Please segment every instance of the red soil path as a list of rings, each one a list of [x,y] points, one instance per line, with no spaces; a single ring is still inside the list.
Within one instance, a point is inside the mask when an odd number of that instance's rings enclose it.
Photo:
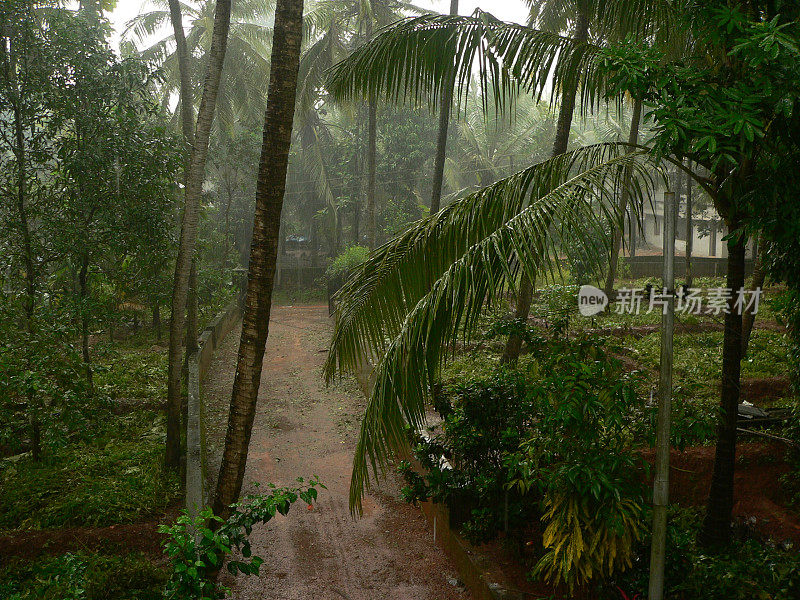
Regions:
[[[238,600],[454,600],[470,597],[448,581],[458,575],[446,556],[433,543],[432,534],[420,512],[397,499],[398,487],[394,478],[380,485],[381,492],[366,496],[364,518],[353,520],[348,509],[348,489],[358,421],[364,402],[354,383],[325,388],[320,373],[331,329],[326,306],[274,307],[246,476],[246,482],[290,484],[299,476],[318,475],[328,489],[320,492],[319,502],[312,511],[297,505],[289,514],[253,531],[253,552],[265,559],[260,577],[224,577],[222,583],[234,589],[229,597]],[[229,401],[235,365],[238,337],[234,330],[215,355],[205,393],[210,422],[225,423],[225,407]],[[221,427],[208,433],[219,449],[223,435]]]

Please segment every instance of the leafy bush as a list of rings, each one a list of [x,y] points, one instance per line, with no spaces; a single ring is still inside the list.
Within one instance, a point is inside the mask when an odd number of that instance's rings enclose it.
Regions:
[[[499,368],[485,379],[475,380],[451,387],[446,393],[446,401],[437,405],[444,419],[441,431],[426,440],[417,440],[415,454],[427,471],[423,479],[405,464],[400,467],[408,484],[401,492],[407,501],[430,500],[449,504],[455,525],[463,525],[464,534],[475,543],[493,538],[504,524],[507,471],[504,465],[505,456],[517,450],[535,412],[526,392],[527,382],[524,374],[513,369]],[[509,501],[509,518],[512,524],[522,521],[527,503],[516,497]],[[444,455],[453,468],[440,469],[439,458]]]
[[[626,563],[637,529],[641,499],[641,464],[631,446],[635,421],[641,417],[640,403],[635,394],[635,381],[623,374],[620,364],[609,356],[599,342],[589,339],[568,340],[543,338],[528,330],[521,332],[531,351],[514,367],[500,366],[464,356],[448,369],[445,387],[435,406],[444,419],[440,429],[424,440],[416,440],[415,453],[426,472],[417,475],[408,463],[400,466],[407,484],[402,495],[410,502],[427,499],[450,504],[451,517],[473,543],[488,540],[508,524],[510,530],[521,529],[533,518],[539,518],[536,499],[543,499],[552,538],[558,537],[557,522],[566,503],[579,496],[589,498],[588,504],[577,512],[590,535],[607,541],[601,552],[618,553],[618,560],[610,560],[612,568]],[[599,552],[592,566],[598,574],[610,567]],[[491,335],[517,324],[506,320],[489,331]],[[444,455],[452,468],[441,468],[440,459]]]
[[[634,407],[637,402],[632,381],[622,373],[620,364],[606,355],[602,347],[589,339],[557,343],[560,350],[548,364],[540,384],[532,387],[531,392],[539,409],[539,417],[527,440],[521,444],[519,453],[509,455],[506,460],[512,475],[510,485],[525,493],[535,490],[543,496],[545,530],[543,537],[544,554],[534,568],[534,573],[554,584],[566,583],[570,588],[630,566],[634,545],[640,534],[643,501],[641,475],[644,466],[632,447],[629,432]]]
[[[128,600],[161,600],[167,577],[165,570],[156,566],[143,555],[138,553],[119,556],[85,553],[69,553],[56,557],[46,557],[33,562],[12,561],[0,571],[0,596],[6,600]]]
[[[258,575],[263,559],[252,555],[249,537],[254,525],[268,522],[277,514],[286,515],[293,503],[300,499],[310,506],[317,498],[317,487],[325,488],[315,476],[306,484],[302,478],[298,478],[299,488],[277,488],[271,484],[269,494],[254,494],[246,496],[242,502],[232,505],[233,512],[227,521],[215,516],[210,509],[205,509],[193,520],[185,510],[172,526],[160,526],[159,531],[170,536],[164,545],[165,552],[171,561],[173,570],[165,592],[165,598],[177,600],[216,600],[224,597],[227,591],[217,584],[215,574],[221,567],[224,559],[235,550],[242,554],[243,560],[235,559],[227,561],[227,569],[234,574]]]
[[[326,277],[329,282],[336,282],[341,283],[346,279],[350,272],[362,264],[367,258],[369,254],[369,248],[361,246],[351,246],[335,257],[326,270]]]
[[[579,287],[571,285],[550,285],[542,289],[539,294],[539,298],[532,311],[535,316],[543,319],[556,335],[563,333],[568,329],[572,317],[577,314],[577,296]]]
[[[44,325],[29,333],[19,328],[11,313],[0,307],[0,443],[10,455],[31,449],[33,435],[29,424],[35,419],[39,425],[43,454],[62,446],[71,439],[88,439],[97,421],[108,407],[102,396],[92,397],[85,382],[85,371],[80,354],[69,342],[74,333],[68,326]]]

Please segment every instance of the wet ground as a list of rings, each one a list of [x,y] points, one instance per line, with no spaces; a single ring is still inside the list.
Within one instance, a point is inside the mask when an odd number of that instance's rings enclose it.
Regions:
[[[353,519],[348,508],[348,490],[358,422],[365,401],[354,382],[344,382],[327,389],[320,375],[331,327],[326,306],[274,307],[245,482],[248,490],[254,482],[289,485],[299,476],[317,475],[328,489],[320,492],[319,502],[312,511],[298,503],[289,514],[253,531],[253,552],[265,559],[260,577],[224,576],[223,583],[233,589],[230,598],[240,600],[453,600],[470,598],[456,583],[457,573],[447,557],[433,543],[432,534],[420,512],[398,499],[399,484],[394,477],[381,483],[378,490],[366,497],[363,518]],[[233,379],[239,335],[234,330],[217,352],[204,391],[210,424],[209,440],[218,451],[224,435],[224,425]]]

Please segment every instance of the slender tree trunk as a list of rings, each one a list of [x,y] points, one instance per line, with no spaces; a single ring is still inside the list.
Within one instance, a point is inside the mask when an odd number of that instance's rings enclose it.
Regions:
[[[729,313],[725,315],[725,325],[722,351],[723,355],[721,399],[721,414],[719,423],[714,466],[706,513],[702,529],[699,536],[699,542],[705,546],[719,546],[729,541],[733,500],[736,445],[736,425],[740,391],[740,380],[742,341],[742,316],[735,309],[731,300]],[[726,287],[735,291],[741,289],[744,285],[745,246],[746,241],[743,235],[737,242],[729,241],[729,246]],[[738,229],[739,223],[731,223],[730,230]]]
[[[197,234],[199,210],[210,134],[230,27],[231,0],[217,0],[211,45],[208,55],[208,66],[197,120],[196,131],[186,178],[185,194],[178,253],[175,269],[171,307],[168,374],[167,431],[165,462],[168,468],[178,469],[180,461],[180,433],[182,341],[191,266]]]
[[[751,290],[757,290],[763,287],[765,279],[766,272],[763,266],[763,239],[760,237],[757,246],[757,254],[754,265],[752,286]],[[755,316],[752,309],[748,309],[743,315],[742,334],[742,357],[746,357],[748,350],[751,335],[754,324]]]
[[[579,80],[579,74],[576,73],[572,81],[565,82],[562,92],[561,100],[552,155],[554,157],[565,153],[568,147],[569,137],[574,110]],[[533,290],[533,284],[527,275],[522,273],[515,311],[515,319],[526,323],[529,315]],[[588,41],[589,16],[585,7],[581,6],[577,15],[573,39],[580,43]],[[516,361],[520,353],[522,340],[516,335],[512,334],[508,340],[500,362],[511,363]]]
[[[21,93],[16,80],[17,63],[14,45],[9,45],[9,54],[8,63],[4,60],[4,65],[7,69],[6,77],[13,83],[15,95],[12,108],[15,134],[15,146],[14,151],[17,169],[17,208],[20,232],[22,239],[23,260],[25,268],[25,295],[23,306],[25,317],[25,327],[29,338],[33,337],[35,329],[34,318],[36,290],[33,253],[29,221],[27,211],[27,180],[26,165],[27,157],[21,103]],[[37,462],[41,460],[41,432],[38,403],[35,392],[29,388],[27,394],[27,402],[28,420],[30,428],[31,452],[33,461]],[[28,355],[28,368],[32,369]]]
[[[225,518],[229,515],[229,505],[237,500],[241,491],[268,333],[273,284],[279,241],[279,232],[292,130],[303,27],[303,0],[277,0],[272,50],[270,81],[258,178],[247,290],[237,368],[233,389],[226,440],[214,503],[214,513]]]
[[[442,101],[440,109],[437,144],[434,168],[434,175],[432,187],[432,194],[430,208],[430,213],[433,214],[439,212],[440,208],[447,143],[451,106],[453,99],[455,79],[446,87],[442,97]],[[450,5],[450,15],[458,15],[459,0],[451,0]]]
[[[369,101],[367,157],[367,168],[368,172],[367,183],[367,226],[368,244],[370,249],[374,249],[376,246],[376,163],[377,121],[377,102],[374,98]]]
[[[79,279],[79,295],[81,322],[82,342],[82,355],[85,368],[87,382],[91,391],[93,389],[93,374],[91,364],[91,359],[89,345],[89,323],[88,296],[88,276],[89,256],[85,253],[82,258],[78,277]]]
[[[191,263],[187,303],[186,334],[186,356],[189,356],[198,350],[198,335],[199,323],[198,318],[197,275],[196,260],[193,259]]]
[[[361,144],[361,129],[358,125],[358,132],[354,140],[354,152],[351,165],[353,170],[353,176],[351,193],[353,201],[352,227],[353,241],[355,245],[361,245],[360,234],[360,223],[361,203],[360,199],[361,189],[361,177],[362,171],[359,160],[359,155]]]
[[[617,270],[624,229],[624,216],[627,210],[630,196],[630,186],[632,178],[632,170],[626,169],[623,188],[620,199],[620,213],[623,219],[619,227],[615,229],[612,242],[609,270],[605,286],[605,291],[607,295],[611,295],[616,277]],[[634,101],[632,119],[629,133],[628,144],[638,144],[638,139],[639,129],[641,114],[642,102],[639,98]],[[631,220],[631,227],[634,225]]]
[[[188,61],[189,54],[182,22],[180,0],[169,0],[170,17],[176,44],[176,52],[178,60],[180,83],[180,100],[182,132],[187,149],[187,156],[191,156],[191,151],[194,141],[194,132],[195,126],[190,66]]]
[[[22,239],[23,258],[25,269],[25,286],[26,296],[24,302],[24,308],[26,319],[26,325],[31,333],[33,316],[35,305],[35,295],[36,291],[33,252],[29,221],[27,211],[27,187],[26,166],[27,156],[19,92],[13,107],[16,143],[15,156],[17,165],[17,208],[19,223],[19,227]],[[11,61],[12,68],[16,68],[13,57]]]
[[[692,265],[693,243],[694,232],[693,221],[693,206],[692,189],[693,181],[690,174],[686,172],[686,250],[685,254],[686,258],[686,288],[692,287],[693,281]],[[688,170],[692,170],[692,161],[688,158],[687,163]]]

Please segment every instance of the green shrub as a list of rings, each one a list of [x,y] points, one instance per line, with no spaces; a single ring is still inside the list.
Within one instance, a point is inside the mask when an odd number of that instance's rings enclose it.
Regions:
[[[363,263],[369,255],[369,248],[361,246],[351,246],[335,257],[326,270],[326,277],[329,282],[335,282],[342,283],[352,271]]]
[[[86,553],[81,552],[43,558],[34,562],[12,561],[0,571],[0,597],[7,600],[161,600],[167,577],[166,571],[156,566],[143,555],[138,553],[120,556]]]
[[[10,455],[30,449],[32,436],[30,422],[34,419],[39,422],[43,455],[75,439],[88,439],[109,410],[103,395],[92,396],[86,383],[85,370],[80,353],[70,344],[76,333],[68,327],[40,323],[33,333],[21,330],[8,307],[0,307],[0,443]]]
[[[527,439],[520,446],[520,451],[506,458],[512,476],[509,485],[525,493],[536,490],[543,498],[544,515],[543,554],[532,572],[555,585],[564,583],[573,588],[630,566],[635,544],[640,534],[643,502],[642,472],[644,465],[634,450],[629,432],[634,407],[638,404],[632,381],[622,373],[620,364],[606,355],[602,346],[589,339],[550,344],[560,350],[548,363],[540,384],[530,388],[539,416]]]
[[[591,513],[604,518],[603,523],[638,522],[638,508],[641,504],[641,465],[632,450],[634,423],[644,412],[635,393],[635,380],[623,374],[620,364],[609,356],[599,342],[591,339],[546,339],[526,329],[520,332],[531,349],[514,367],[496,365],[481,355],[464,356],[447,368],[444,388],[435,405],[443,418],[441,429],[425,440],[416,440],[415,453],[426,472],[417,475],[407,463],[400,466],[406,482],[402,495],[407,501],[431,500],[450,504],[453,521],[461,524],[463,533],[473,542],[487,541],[507,525],[512,531],[539,517],[536,500],[549,494],[551,506],[561,507],[560,498],[583,494],[592,498]],[[507,334],[507,329],[518,324],[506,320],[490,330],[490,335]],[[452,468],[441,469],[439,459],[445,455]],[[599,535],[610,535],[606,528],[593,524]],[[609,498],[625,500],[614,504]],[[630,528],[621,538],[634,533]]]
[[[532,311],[534,316],[544,319],[548,327],[552,329],[555,334],[562,334],[567,330],[573,317],[578,314],[577,294],[579,290],[578,286],[570,285],[549,285],[540,291],[539,300],[534,306]]]
[[[417,440],[415,454],[427,471],[424,478],[413,472],[407,464],[400,465],[407,484],[401,493],[407,501],[431,500],[449,504],[455,523],[463,526],[463,532],[472,542],[481,542],[494,537],[504,524],[507,471],[504,465],[504,457],[517,449],[535,411],[528,399],[525,374],[513,369],[498,368],[487,377],[452,385],[445,393],[445,401],[438,403],[437,408],[444,419],[441,430],[428,440]],[[515,496],[509,503],[509,519],[512,526],[522,521],[525,514],[525,503]],[[440,469],[439,458],[443,455],[451,462],[452,469]]]

